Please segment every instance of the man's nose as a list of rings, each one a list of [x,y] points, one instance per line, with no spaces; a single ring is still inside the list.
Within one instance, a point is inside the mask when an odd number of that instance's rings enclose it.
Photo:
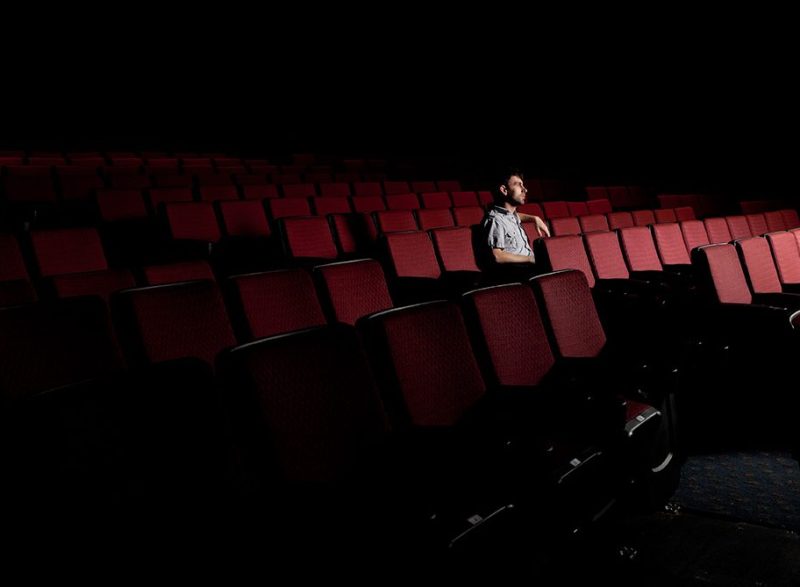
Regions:
[[[527,191],[528,191],[526,187],[525,188],[523,185],[522,190],[523,193],[527,193]]]

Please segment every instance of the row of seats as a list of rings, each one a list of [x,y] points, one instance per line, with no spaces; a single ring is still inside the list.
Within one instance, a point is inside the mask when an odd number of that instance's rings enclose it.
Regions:
[[[533,520],[550,520],[568,530],[593,518],[634,479],[655,477],[671,451],[671,439],[658,436],[666,415],[662,409],[624,395],[636,391],[618,383],[612,372],[577,383],[571,361],[599,361],[606,341],[584,278],[576,271],[538,277],[531,285],[519,284],[474,291],[465,298],[463,311],[455,302],[437,302],[368,314],[357,323],[362,339],[342,325],[260,340],[238,347],[218,291],[211,281],[123,291],[113,302],[117,332],[129,365],[163,365],[191,356],[215,364],[223,401],[228,407],[232,433],[249,481],[259,488],[254,499],[263,504],[267,495],[296,496],[295,506],[310,498],[323,499],[326,506],[341,505],[338,490],[355,491],[376,471],[388,471],[403,489],[423,493],[404,496],[422,507],[414,513],[429,535],[445,520],[459,520],[458,528],[449,528],[444,543],[452,545],[483,518],[514,503]],[[80,299],[0,310],[0,369],[4,401],[16,397],[16,408],[32,405],[19,397],[64,401],[76,388],[62,387],[58,394],[30,395],[44,386],[55,387],[70,383],[85,391],[88,380],[111,376],[119,367],[105,313],[96,300]],[[198,406],[210,399],[187,388],[170,389],[160,384],[158,405],[177,407],[159,414],[135,411],[144,420],[125,423],[125,435],[159,418],[160,426],[175,426],[169,441],[188,451],[209,430],[190,427]],[[169,491],[175,479],[170,475],[149,481],[145,491]],[[368,508],[376,501],[357,502],[356,518],[387,513]],[[181,471],[188,454],[161,446]],[[507,351],[512,336],[526,360],[515,360]],[[364,287],[341,274],[337,282],[355,292]],[[332,507],[318,523],[323,527],[341,507]],[[506,319],[508,311],[520,317],[512,325]],[[327,509],[311,507],[316,516]],[[165,438],[151,430],[152,440]]]
[[[269,184],[277,197],[279,193],[288,197],[338,196],[378,196],[411,193],[446,192],[463,190],[459,181],[366,181],[359,178],[334,180],[324,178],[305,181],[296,175],[296,181],[287,181],[288,176],[277,177],[264,174],[240,174],[198,169],[182,174],[165,172],[148,174],[135,173],[126,168],[105,171],[101,174],[86,168],[71,168],[61,169],[52,177],[49,168],[6,168],[0,186],[8,201],[55,201],[60,194],[65,200],[88,199],[96,189],[141,189],[183,187],[240,186]]]

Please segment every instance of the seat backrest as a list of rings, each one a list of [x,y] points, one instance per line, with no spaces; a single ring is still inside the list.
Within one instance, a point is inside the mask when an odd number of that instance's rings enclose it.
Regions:
[[[289,269],[234,276],[230,278],[233,292],[236,322],[242,340],[249,340],[290,332],[325,324],[325,318],[310,274],[302,269]]]
[[[550,329],[556,353],[560,356],[570,358],[597,357],[606,345],[606,336],[600,320],[585,276],[580,271],[560,271],[533,277],[530,282],[535,294],[541,311]]]
[[[689,265],[691,261],[681,233],[680,226],[676,223],[668,224],[655,224],[651,228],[660,258],[663,265]]]
[[[775,233],[767,233],[765,237],[769,243],[781,283],[784,284],[791,284],[800,283],[800,249],[793,233],[785,232],[777,232]]]
[[[653,211],[654,213],[656,223],[670,223],[677,222],[677,217],[673,208],[663,208],[661,209],[656,209]]]
[[[776,266],[773,259],[769,244],[765,238],[759,237],[752,237],[735,241],[736,247],[749,284],[753,293],[780,293],[782,289]]]
[[[460,309],[453,302],[437,301],[389,310],[370,316],[361,323],[368,346],[374,353],[374,365],[386,392],[386,405],[392,419],[397,425],[428,426],[452,426],[458,423],[468,410],[484,395],[486,388],[471,346]]]
[[[752,303],[752,296],[736,251],[735,246],[728,244],[712,244],[697,248],[693,252],[693,265],[699,268],[699,272],[710,286],[711,295],[720,303],[747,304]]]
[[[245,200],[243,201],[223,201],[218,204],[222,221],[227,236],[248,237],[269,237],[271,232],[262,203],[256,200]]]
[[[682,234],[687,251],[691,252],[691,250],[697,247],[709,244],[709,239],[703,222],[696,220],[689,220],[680,223]]]
[[[16,238],[10,234],[0,233],[0,281],[26,280],[30,279]]]
[[[394,307],[381,265],[373,259],[360,259],[357,260],[321,265],[314,268],[314,273],[317,278],[327,306],[331,312],[333,321],[353,325],[361,317]]]
[[[385,234],[385,239],[392,267],[396,277],[411,277],[436,278],[440,277],[441,271],[437,261],[431,240],[426,232],[416,231],[414,232],[402,232]]]
[[[431,231],[431,235],[438,258],[444,271],[479,271],[474,252],[471,229],[467,227],[455,227],[451,228],[442,228]]]
[[[577,218],[573,217],[561,217],[559,218],[552,218],[550,221],[553,236],[577,235],[582,233],[580,224]]]
[[[121,368],[122,361],[113,338],[106,304],[98,296],[63,299],[0,309],[0,400],[8,401],[27,395],[107,375]]]
[[[656,222],[655,216],[652,210],[636,210],[631,213],[633,220],[635,226],[648,226]]]
[[[733,240],[740,239],[749,238],[753,236],[746,217],[742,215],[726,216],[725,219],[728,226],[730,234]]]
[[[199,280],[214,280],[215,278],[212,270],[208,262],[201,260],[191,261],[149,266],[143,268],[143,273],[146,285],[158,285],[188,281]]]
[[[781,211],[770,211],[763,214],[763,215],[769,232],[782,231],[787,230],[787,226]]]
[[[186,357],[194,357],[213,365],[217,353],[223,349],[235,345],[236,341],[221,294],[216,283],[212,281],[196,281],[124,290],[112,296],[111,301],[121,341],[131,362],[135,364],[156,363]]]
[[[535,243],[539,251],[544,251],[551,270],[556,271],[567,269],[575,269],[583,272],[590,286],[594,288],[595,280],[583,242],[582,237],[575,235],[539,239]],[[537,252],[537,262],[540,258]]]
[[[339,327],[314,329],[261,340],[232,349],[221,356],[218,369],[233,401],[241,409],[233,411],[237,426],[254,429],[248,439],[264,441],[264,446],[248,447],[258,455],[270,454],[266,462],[274,463],[278,481],[334,484],[350,480],[381,445],[387,430],[386,418],[365,356],[354,330]],[[261,467],[265,459],[258,459]]]
[[[584,244],[594,272],[597,279],[629,279],[630,275],[624,259],[617,232],[597,232],[584,235]]]
[[[631,212],[622,211],[620,212],[612,212],[607,214],[610,229],[613,230],[636,226]]]
[[[763,213],[754,213],[752,214],[747,214],[746,217],[753,236],[759,236],[769,232],[769,230]]]
[[[104,270],[108,267],[100,237],[96,229],[92,228],[71,228],[67,229],[31,231],[31,239],[40,274],[45,277],[55,275],[71,273],[79,273]]]
[[[165,205],[165,211],[172,238],[212,242],[218,242],[221,238],[221,233],[213,207],[210,202],[191,202],[189,203],[171,203]]]
[[[610,200],[604,197],[591,199],[587,200],[587,207],[590,214],[608,214],[613,211]],[[606,189],[601,188],[604,194]],[[589,189],[587,188],[587,194]]]
[[[555,361],[533,291],[527,284],[509,284],[475,290],[464,294],[467,315],[473,323],[476,334],[475,349],[482,358],[488,380],[500,385],[519,386],[533,386],[538,384],[554,365]]]
[[[608,231],[609,227],[606,215],[596,214],[594,215],[587,215],[579,217],[579,220],[582,233],[586,233],[600,231]]]
[[[320,217],[298,217],[296,218],[285,218],[280,221],[281,231],[286,249],[291,257],[297,259],[303,258],[334,259],[338,256],[338,251],[327,219]]]
[[[619,232],[622,247],[628,266],[631,271],[662,271],[663,269],[657,253],[651,232],[647,227],[633,227],[621,229]]]

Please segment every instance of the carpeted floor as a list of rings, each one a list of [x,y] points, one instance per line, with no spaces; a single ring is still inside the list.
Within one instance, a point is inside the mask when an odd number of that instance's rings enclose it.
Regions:
[[[671,500],[687,510],[723,516],[736,520],[800,532],[800,466],[789,454],[776,452],[739,452],[692,456],[682,467],[680,486]]]

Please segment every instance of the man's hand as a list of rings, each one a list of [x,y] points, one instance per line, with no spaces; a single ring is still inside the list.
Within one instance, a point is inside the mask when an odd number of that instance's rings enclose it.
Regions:
[[[549,237],[550,233],[548,228],[545,222],[538,216],[521,213],[519,213],[520,220],[523,222],[535,222],[539,236],[545,237]]]

